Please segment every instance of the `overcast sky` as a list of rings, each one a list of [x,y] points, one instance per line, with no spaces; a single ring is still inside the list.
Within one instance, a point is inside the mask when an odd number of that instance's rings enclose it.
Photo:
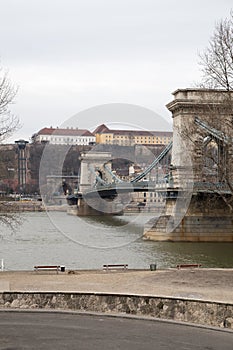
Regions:
[[[218,20],[229,16],[233,0],[198,0],[192,1],[180,0],[27,0],[0,0],[0,52],[1,66],[9,70],[11,79],[20,88],[12,110],[20,117],[22,127],[11,140],[21,138],[29,139],[33,133],[46,126],[59,126],[81,111],[100,105],[112,103],[120,103],[135,104],[152,110],[166,119],[170,119],[170,115],[165,106],[173,98],[171,93],[178,88],[190,87],[200,80],[201,75],[198,64],[198,52],[206,47]],[[156,130],[156,124],[151,115],[146,120],[131,113],[127,116],[116,116],[94,113],[93,117],[82,112],[75,126],[82,128],[91,128],[103,122],[122,122],[122,118],[127,123]]]

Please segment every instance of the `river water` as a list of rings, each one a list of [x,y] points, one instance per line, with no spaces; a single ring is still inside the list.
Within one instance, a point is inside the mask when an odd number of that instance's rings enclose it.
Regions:
[[[156,264],[158,268],[174,267],[180,263],[200,263],[204,267],[233,267],[233,243],[180,243],[143,241],[142,236],[144,223],[150,218],[145,215],[118,216],[112,217],[103,216],[97,217],[86,217],[82,218],[68,215],[64,212],[35,212],[22,214],[22,224],[13,232],[2,226],[0,240],[0,259],[4,259],[5,270],[32,270],[34,265],[63,265],[68,269],[101,269],[103,264],[126,263],[132,268],[149,268],[149,264]]]

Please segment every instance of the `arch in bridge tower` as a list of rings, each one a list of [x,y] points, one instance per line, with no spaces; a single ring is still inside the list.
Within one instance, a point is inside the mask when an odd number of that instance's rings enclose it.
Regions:
[[[202,175],[203,181],[205,181],[213,183],[220,183],[225,181],[226,175],[226,150],[221,140],[214,139],[210,138],[211,139],[207,142],[206,143],[204,138],[203,143],[203,168]]]

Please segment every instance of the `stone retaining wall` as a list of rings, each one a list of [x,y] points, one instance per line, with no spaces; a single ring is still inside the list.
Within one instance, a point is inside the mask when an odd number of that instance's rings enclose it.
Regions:
[[[143,316],[149,316],[158,318],[186,322],[219,327],[233,329],[233,304],[189,299],[181,299],[151,296],[126,295],[116,294],[92,293],[50,292],[4,292],[0,294],[0,309],[8,308],[21,309],[53,309],[60,310],[83,311],[128,314]]]

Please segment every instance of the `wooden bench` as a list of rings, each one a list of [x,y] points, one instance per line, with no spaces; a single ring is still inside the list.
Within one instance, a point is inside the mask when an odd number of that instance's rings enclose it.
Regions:
[[[177,267],[178,269],[185,268],[197,268],[201,267],[201,264],[178,264]]]
[[[38,265],[40,266],[36,265],[38,266],[34,266],[34,270],[38,272],[40,270],[55,270],[57,271],[57,275],[59,271],[61,267],[62,266],[54,265],[44,265],[46,266]]]
[[[128,264],[105,264],[104,266],[103,264],[103,269],[106,270],[116,270],[120,269],[125,270],[128,268]]]

